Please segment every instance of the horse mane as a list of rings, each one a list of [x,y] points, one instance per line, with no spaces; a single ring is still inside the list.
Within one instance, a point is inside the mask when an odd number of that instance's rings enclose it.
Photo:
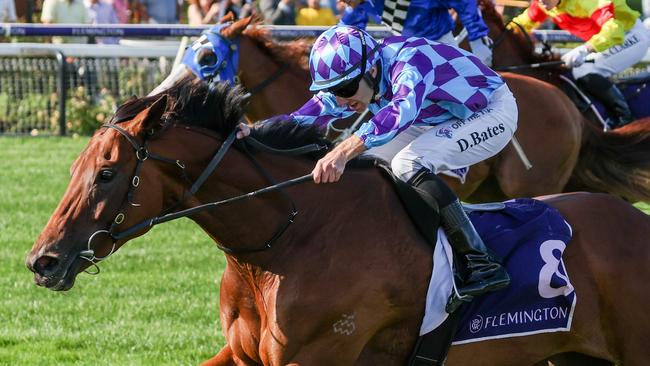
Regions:
[[[120,106],[109,123],[119,123],[133,119],[137,114],[149,107],[156,101],[163,96],[167,97],[166,107],[163,116],[163,125],[168,125],[177,122],[191,126],[204,128],[214,131],[223,136],[227,136],[236,127],[243,116],[244,92],[239,86],[232,87],[227,83],[217,81],[208,83],[190,75],[183,78],[170,88],[155,95],[140,98],[132,97]]]
[[[288,63],[292,66],[308,71],[309,69],[309,52],[311,48],[311,44],[305,39],[299,39],[287,42],[278,43],[271,38],[269,31],[255,26],[252,26],[245,29],[243,33],[245,35],[264,52],[270,56],[277,64],[284,64]]]
[[[133,97],[120,105],[109,123],[117,124],[131,120],[139,113],[150,106],[161,97],[167,96],[166,108],[163,117],[163,126],[173,123],[180,123],[190,126],[205,128],[214,131],[224,137],[230,134],[239,124],[243,115],[244,97],[243,88],[222,82],[206,82],[190,75],[182,79],[170,88],[158,94],[141,98]],[[321,132],[315,125],[301,125],[296,123],[285,114],[268,120],[256,123],[251,132],[251,136],[271,147],[278,149],[291,149],[311,144],[330,145]]]

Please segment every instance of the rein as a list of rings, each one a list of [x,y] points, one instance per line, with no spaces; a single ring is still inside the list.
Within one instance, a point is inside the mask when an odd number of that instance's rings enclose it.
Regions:
[[[273,179],[246,148],[245,144],[249,144],[255,148],[270,152],[291,155],[299,155],[322,150],[327,146],[312,144],[293,149],[282,150],[269,147],[251,137],[247,137],[241,147],[259,172],[273,184],[263,188],[237,196],[170,213],[164,213],[159,216],[144,220],[120,232],[115,232],[116,226],[122,223],[127,215],[121,211],[117,214],[108,230],[98,230],[89,237],[87,244],[87,250],[80,252],[79,256],[91,262],[96,268],[95,272],[85,271],[94,275],[99,273],[98,262],[107,258],[114,253],[118,241],[126,238],[142,230],[159,224],[205,211],[227,204],[253,198],[263,194],[279,191],[291,202],[292,209],[288,216],[288,220],[260,247],[237,249],[228,248],[217,243],[217,247],[228,254],[240,254],[260,252],[271,248],[275,242],[288,228],[293,222],[298,212],[293,201],[283,189],[312,180],[312,174],[305,175],[276,184]],[[181,177],[192,185],[182,196],[179,201],[162,212],[166,212],[179,205],[195,194],[216,169],[236,139],[237,129],[230,133],[198,178],[192,183],[186,173],[185,164],[178,160],[168,158],[149,152],[147,148],[148,140],[144,139],[143,143],[139,144],[135,137],[122,128],[114,124],[105,124],[100,128],[114,129],[124,137],[132,146],[135,152],[137,161],[130,187],[126,196],[126,201],[132,206],[137,207],[141,205],[132,202],[133,191],[139,186],[140,179],[138,174],[144,161],[151,159],[178,166],[181,170]],[[92,247],[93,239],[100,234],[107,234],[113,242],[112,248],[108,254],[102,257],[97,257]]]

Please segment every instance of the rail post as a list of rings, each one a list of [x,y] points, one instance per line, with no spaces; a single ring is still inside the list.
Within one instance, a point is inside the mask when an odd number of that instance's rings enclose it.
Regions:
[[[59,124],[59,133],[62,137],[66,135],[66,106],[67,90],[66,85],[67,67],[67,63],[66,58],[62,51],[58,50],[55,53],[57,60],[59,64],[58,71],[57,85],[58,93]]]

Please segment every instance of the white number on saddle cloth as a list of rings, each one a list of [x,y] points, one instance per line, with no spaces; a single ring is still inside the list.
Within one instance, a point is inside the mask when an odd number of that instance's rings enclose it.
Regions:
[[[544,298],[550,298],[567,295],[574,291],[573,287],[570,283],[568,277],[564,274],[562,272],[566,273],[563,262],[561,261],[562,255],[566,247],[565,243],[559,240],[548,240],[541,244],[540,249],[540,255],[545,264],[540,270],[538,288],[540,296]],[[551,284],[554,275],[564,281],[565,285],[560,287],[553,287]],[[554,255],[554,251],[559,251],[559,256]]]

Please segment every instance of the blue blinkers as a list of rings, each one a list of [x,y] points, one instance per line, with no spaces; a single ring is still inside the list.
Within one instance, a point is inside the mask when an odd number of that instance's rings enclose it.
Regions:
[[[225,24],[218,24],[203,32],[201,36],[190,45],[186,50],[181,63],[186,65],[194,74],[202,80],[213,80],[228,81],[233,85],[238,66],[239,52],[239,40],[229,40],[222,36],[220,32],[223,28],[229,26],[230,22]]]

